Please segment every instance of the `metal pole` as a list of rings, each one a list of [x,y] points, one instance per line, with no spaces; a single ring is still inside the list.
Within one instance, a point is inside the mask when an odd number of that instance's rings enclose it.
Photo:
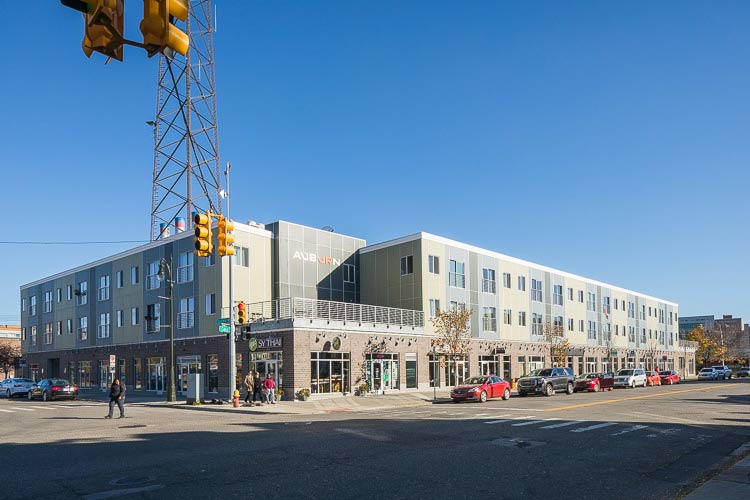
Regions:
[[[433,382],[433,402],[437,401],[436,400],[436,393],[437,375],[439,367],[439,363],[435,362],[437,361],[436,356],[436,348],[437,347],[433,346]]]
[[[168,273],[170,305],[170,369],[168,395],[167,402],[176,402],[175,372],[176,370],[175,364],[174,343],[174,332],[176,324],[173,288],[174,290],[174,285],[172,269],[172,257],[170,254],[169,264],[167,264],[168,269]]]
[[[233,277],[234,271],[233,256],[229,254],[229,310],[230,324],[229,347],[229,399],[233,398],[233,393],[236,388],[236,356],[235,335],[236,331],[234,317],[234,300]],[[227,161],[225,170],[226,186],[226,218],[230,219],[230,189],[229,176],[231,167],[231,163]]]

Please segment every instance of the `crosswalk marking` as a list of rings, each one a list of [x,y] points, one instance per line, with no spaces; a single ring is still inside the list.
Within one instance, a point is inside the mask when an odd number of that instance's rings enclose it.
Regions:
[[[31,405],[27,406],[30,408],[41,409],[52,410],[55,409],[51,407],[39,406],[32,406]]]
[[[633,426],[617,432],[610,435],[612,436],[616,436],[643,429],[647,428],[649,426],[645,425],[633,425]]]
[[[501,419],[499,420],[495,420],[487,421],[483,422],[486,424],[490,424],[490,425],[499,423],[506,422],[510,421],[512,419]],[[500,415],[497,417],[506,417],[510,415],[505,414],[507,415]]]
[[[580,421],[576,420],[574,421],[570,421],[552,425],[541,427],[541,429],[554,429],[568,426],[578,424],[586,423],[586,421]]]
[[[614,422],[607,422],[603,423],[597,424],[582,428],[574,429],[569,432],[574,432],[579,433],[597,429],[614,425],[618,425]]]
[[[512,424],[512,426],[525,426],[537,424],[546,422],[550,421],[554,421],[561,420],[558,418],[549,418],[547,419],[538,420],[534,420],[518,423]]]
[[[15,407],[11,407],[11,409],[25,411],[34,411],[34,410],[27,408]]]
[[[0,409],[0,412],[10,413],[14,413],[14,411],[10,410]]]

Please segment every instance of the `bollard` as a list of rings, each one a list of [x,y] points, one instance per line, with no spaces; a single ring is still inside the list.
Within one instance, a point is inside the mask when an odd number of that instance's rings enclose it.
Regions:
[[[233,395],[233,407],[235,408],[237,408],[241,405],[239,404],[240,398],[240,391],[236,389],[235,388]]]

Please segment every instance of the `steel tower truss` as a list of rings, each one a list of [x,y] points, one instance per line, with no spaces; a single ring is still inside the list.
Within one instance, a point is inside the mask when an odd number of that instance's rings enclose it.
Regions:
[[[160,54],[159,67],[156,120],[149,123],[154,125],[154,158],[151,227],[151,239],[155,241],[160,235],[160,226],[174,227],[176,217],[184,217],[188,229],[193,226],[192,213],[210,211],[222,214],[220,191],[218,136],[211,0],[191,0],[189,17],[186,22],[186,31],[190,39],[190,48],[185,57],[175,54],[173,58]]]

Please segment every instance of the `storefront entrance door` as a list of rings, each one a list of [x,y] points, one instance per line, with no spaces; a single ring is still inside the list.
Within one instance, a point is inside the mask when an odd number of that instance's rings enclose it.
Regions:
[[[271,378],[273,379],[275,383],[277,388],[281,386],[279,376],[278,361],[274,359],[272,360],[265,360],[257,361],[256,368],[259,373],[261,380],[265,380],[267,374],[271,374]]]
[[[386,390],[398,389],[398,360],[374,359],[366,360],[366,372],[368,375],[368,382],[371,392],[381,393]]]

